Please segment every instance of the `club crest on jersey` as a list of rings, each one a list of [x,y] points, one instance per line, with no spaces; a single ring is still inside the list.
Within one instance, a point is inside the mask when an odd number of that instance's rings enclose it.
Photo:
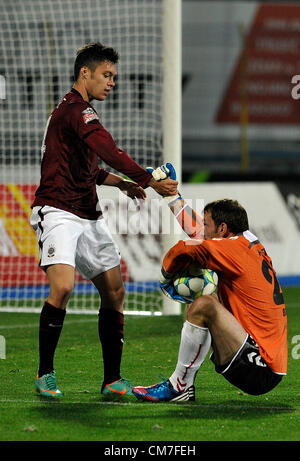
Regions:
[[[95,111],[91,108],[87,108],[82,112],[83,116],[84,123],[86,124],[93,120],[99,120],[99,118]]]
[[[55,249],[54,245],[50,245],[48,249],[48,258],[50,258],[54,257],[55,253]]]

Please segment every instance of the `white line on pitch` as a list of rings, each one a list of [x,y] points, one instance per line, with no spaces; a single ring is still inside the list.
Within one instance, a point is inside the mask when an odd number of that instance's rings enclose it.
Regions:
[[[127,402],[101,401],[97,402],[77,401],[73,402],[53,401],[24,400],[6,399],[0,399],[0,403],[3,404],[7,403],[10,404],[20,404],[55,405],[100,405],[98,406],[107,405],[130,406],[138,406],[142,408],[150,407],[153,408],[153,404],[148,402],[145,403],[141,402]],[[224,403],[225,404],[218,404],[218,408],[223,407],[223,408],[240,409],[250,409],[282,411],[299,411],[300,407],[293,407],[289,408],[285,407],[252,405],[247,404],[243,405],[242,403],[237,405],[228,404]],[[167,405],[171,405],[173,407],[183,408],[187,407],[196,408],[209,408],[216,405],[212,404],[201,404],[193,403],[194,404],[185,403],[181,404],[177,403],[165,402],[162,404],[158,404],[157,407],[162,408]]]
[[[39,325],[38,321],[37,323],[28,324],[18,325],[19,324],[11,325],[0,325],[0,330],[5,329],[13,329],[22,328],[20,329],[29,328],[35,328],[39,326]],[[91,318],[76,320],[66,320],[64,321],[64,325],[69,324],[74,324],[89,323],[93,323],[98,321],[98,317],[93,317],[95,318]],[[142,317],[137,317],[140,318],[144,318]]]
[[[0,330],[5,329],[10,329],[23,328],[21,329],[28,328],[35,328],[39,326],[38,322],[33,324],[15,325],[0,325]],[[90,319],[73,320],[67,321],[69,320],[64,321],[64,325],[67,324],[89,323],[93,323],[97,322],[97,321],[96,317],[95,319],[88,318]]]

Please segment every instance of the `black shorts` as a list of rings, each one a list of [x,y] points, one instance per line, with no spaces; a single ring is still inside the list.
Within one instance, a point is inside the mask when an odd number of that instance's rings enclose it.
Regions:
[[[217,372],[223,375],[226,380],[244,392],[253,395],[259,395],[264,394],[272,390],[282,379],[282,375],[277,374],[272,371],[260,355],[258,346],[251,336],[249,334],[247,339],[236,356],[229,362],[222,366],[215,364],[215,368]],[[214,354],[212,354],[211,359],[214,363]]]

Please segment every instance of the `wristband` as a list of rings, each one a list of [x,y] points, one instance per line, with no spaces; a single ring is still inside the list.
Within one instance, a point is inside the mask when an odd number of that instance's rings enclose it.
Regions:
[[[177,200],[181,200],[182,198],[182,197],[179,192],[177,195],[164,197],[164,198],[168,203],[168,205],[169,207],[173,205]]]

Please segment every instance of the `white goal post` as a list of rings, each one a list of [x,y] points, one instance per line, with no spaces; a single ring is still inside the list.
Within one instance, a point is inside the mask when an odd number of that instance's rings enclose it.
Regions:
[[[173,162],[181,183],[181,0],[68,0],[11,0],[2,3],[0,19],[0,278],[0,310],[12,310],[24,312],[39,312],[48,292],[47,278],[38,265],[38,249],[34,233],[29,224],[33,195],[39,180],[40,164],[40,148],[47,118],[56,105],[72,85],[73,67],[76,50],[86,42],[98,41],[116,48],[120,55],[116,87],[104,103],[92,102],[99,114],[102,123],[110,132],[118,144],[143,167],[152,166],[156,167],[166,161]],[[145,315],[180,314],[180,306],[161,295],[158,283],[162,255],[176,240],[172,233],[173,217],[162,199],[147,190],[148,199],[145,207],[138,208],[127,199],[109,191],[104,186],[98,189],[104,215],[115,230],[113,234],[122,254],[121,267],[126,290],[125,312]],[[84,281],[77,273],[74,291],[68,307],[69,313],[97,312],[99,305],[98,295],[90,282]],[[168,232],[161,232],[165,225]]]
[[[182,31],[181,0],[163,0],[163,23],[162,27],[163,39],[163,103],[162,107],[163,115],[163,150],[164,160],[172,163],[175,167],[180,189],[182,166],[182,153],[181,149],[182,143],[182,105],[181,101],[182,97],[182,69],[181,65],[182,61]],[[165,297],[163,299],[163,313],[167,315],[175,315],[181,313],[181,305]],[[174,228],[171,226],[170,233],[163,240],[164,254],[176,241],[174,234]]]

